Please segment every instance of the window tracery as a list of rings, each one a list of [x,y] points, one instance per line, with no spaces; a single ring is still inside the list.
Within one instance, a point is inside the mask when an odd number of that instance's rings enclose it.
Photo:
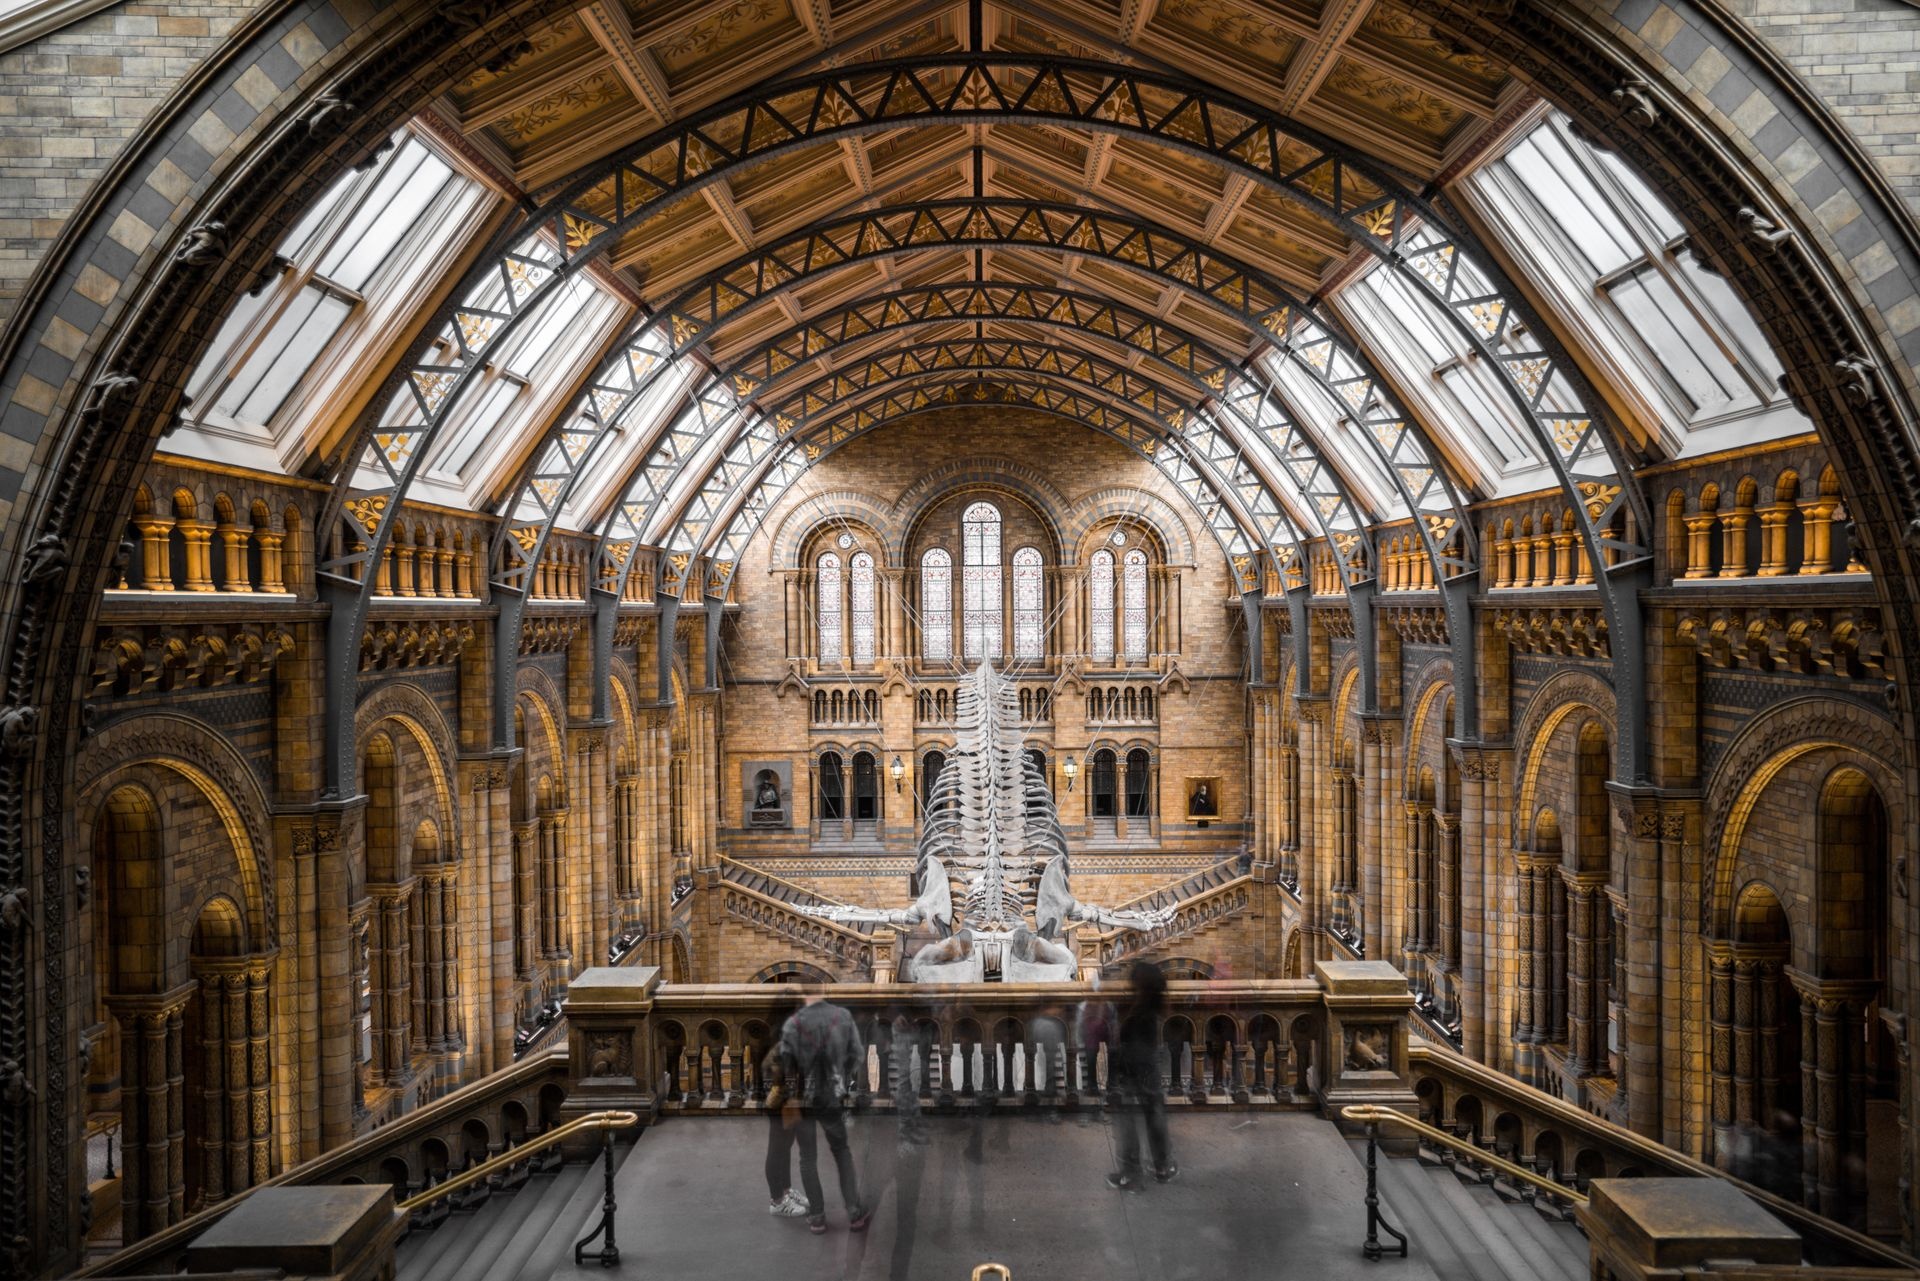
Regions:
[[[1012,575],[1014,658],[1022,660],[1037,660],[1044,657],[1044,581],[1041,552],[1029,545],[1016,550],[1012,558]]]
[[[850,613],[852,657],[856,664],[869,665],[874,662],[876,650],[875,584],[874,560],[872,554],[862,551],[854,554],[850,562]]]
[[[1147,559],[1144,552],[1137,548],[1127,552],[1123,558],[1122,591],[1124,646],[1125,657],[1130,662],[1146,661],[1148,648],[1147,587]]]
[[[829,551],[819,556],[816,584],[818,635],[818,658],[821,663],[838,662],[842,656],[843,585],[841,560],[837,553]]]
[[[1091,654],[1096,662],[1112,662],[1115,652],[1114,581],[1114,555],[1103,547],[1091,557],[1089,573],[1089,635]]]
[[[963,602],[964,658],[970,663],[1001,657],[1003,651],[1002,618],[1001,514],[991,503],[979,502],[968,506],[963,517]]]
[[[943,548],[931,548],[923,554],[921,568],[921,621],[923,658],[929,662],[946,662],[952,658],[952,570],[950,554]]]

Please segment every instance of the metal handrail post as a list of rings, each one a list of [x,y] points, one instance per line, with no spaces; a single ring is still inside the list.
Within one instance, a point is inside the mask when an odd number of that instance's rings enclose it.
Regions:
[[[1363,1257],[1370,1261],[1379,1261],[1386,1251],[1379,1239],[1379,1231],[1383,1229],[1398,1242],[1397,1253],[1402,1258],[1409,1257],[1409,1237],[1388,1222],[1381,1211],[1377,1183],[1377,1153],[1379,1126],[1378,1120],[1369,1120],[1366,1165],[1367,1183],[1365,1201],[1367,1212],[1367,1237],[1362,1249]]]
[[[574,1255],[576,1267],[582,1263],[588,1247],[594,1240],[605,1237],[598,1254],[598,1260],[603,1267],[612,1268],[620,1262],[620,1252],[616,1244],[614,1221],[616,1205],[614,1189],[613,1133],[610,1128],[603,1131],[604,1195],[600,1225],[590,1234],[575,1244]]]

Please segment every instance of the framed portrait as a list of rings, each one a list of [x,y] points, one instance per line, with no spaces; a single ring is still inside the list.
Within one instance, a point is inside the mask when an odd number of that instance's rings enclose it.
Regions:
[[[1222,794],[1220,776],[1189,776],[1184,781],[1186,817],[1189,821],[1218,821],[1222,816]]]
[[[741,781],[743,789],[743,814],[747,828],[783,829],[791,827],[792,805],[791,761],[781,760],[745,761],[741,766]]]

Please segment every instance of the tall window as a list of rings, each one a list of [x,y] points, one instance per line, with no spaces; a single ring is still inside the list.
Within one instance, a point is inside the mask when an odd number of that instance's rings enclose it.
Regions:
[[[932,548],[923,554],[921,568],[921,621],[923,657],[931,663],[951,660],[952,603],[951,560],[948,552],[941,548]]]
[[[862,551],[853,555],[850,564],[852,655],[856,665],[869,665],[875,660],[875,572],[872,554]]]
[[[990,503],[971,504],[963,514],[963,606],[964,656],[970,663],[985,659],[998,659],[1002,653],[1002,571],[1000,557],[1001,515]]]
[[[1147,559],[1144,552],[1136,548],[1127,552],[1123,558],[1122,589],[1124,652],[1128,661],[1138,662],[1146,660],[1148,647],[1147,588]]]
[[[816,590],[819,637],[818,658],[821,663],[838,661],[842,655],[842,601],[841,560],[835,552],[826,552],[819,557]]]
[[[1014,658],[1024,660],[1038,660],[1044,656],[1044,588],[1041,553],[1033,547],[1021,547],[1012,556],[1012,574]]]
[[[1114,584],[1114,557],[1109,550],[1103,548],[1094,553],[1090,563],[1089,586],[1090,639],[1092,657],[1097,662],[1112,662],[1115,651]]]

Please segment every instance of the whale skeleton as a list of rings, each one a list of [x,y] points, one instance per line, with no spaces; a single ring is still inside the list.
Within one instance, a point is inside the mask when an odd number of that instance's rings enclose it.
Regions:
[[[915,866],[922,892],[907,908],[876,909],[843,905],[808,906],[801,911],[831,920],[901,926],[933,925],[943,940],[918,954],[910,970],[921,981],[960,979],[996,967],[1009,977],[1070,978],[1077,967],[1072,951],[1057,940],[1075,923],[1149,931],[1169,921],[1171,910],[1116,910],[1083,903],[1072,894],[1066,841],[1046,779],[1021,745],[1015,684],[983,661],[956,690],[955,744],[928,797]]]

